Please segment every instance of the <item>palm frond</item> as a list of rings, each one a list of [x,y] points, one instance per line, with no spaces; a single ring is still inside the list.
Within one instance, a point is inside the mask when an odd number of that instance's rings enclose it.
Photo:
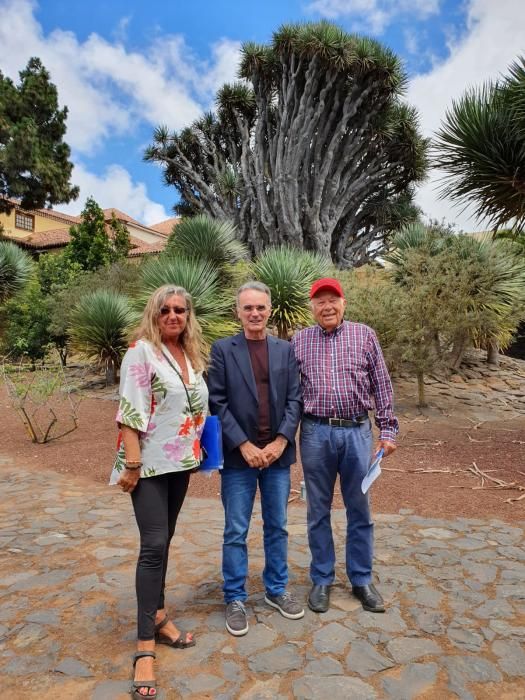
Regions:
[[[296,326],[308,325],[311,321],[311,316],[309,308],[309,289],[314,280],[327,274],[330,264],[328,259],[318,254],[305,251],[301,251],[283,246],[279,248],[270,248],[257,258],[252,265],[252,272],[255,278],[264,283],[270,288],[272,297],[272,312],[270,323],[276,325],[280,337],[287,338]]]
[[[203,331],[204,340],[208,344],[219,338],[232,333],[236,331],[238,327],[232,317],[233,305],[233,300],[224,294],[219,283],[219,274],[216,267],[212,262],[178,256],[165,256],[147,263],[143,268],[139,291],[136,302],[136,307],[142,310],[152,292],[163,285],[168,284],[180,286],[187,290],[192,297],[195,313]]]
[[[206,261],[218,268],[222,268],[226,265],[235,263],[247,257],[248,253],[244,245],[236,239],[236,230],[234,225],[226,221],[220,221],[204,214],[186,218],[176,226],[169,239],[166,251],[167,255],[174,255]],[[235,174],[232,172],[232,179],[222,184],[231,186],[235,188],[236,184]]]
[[[29,255],[15,244],[9,241],[0,241],[0,304],[23,289],[31,277],[34,268],[33,263]]]
[[[128,345],[128,336],[133,326],[138,320],[138,314],[133,310],[127,297],[121,294],[106,290],[99,290],[86,295],[80,299],[72,314],[70,331],[74,346],[82,354],[89,358],[96,358],[103,362],[110,360],[118,365]]]

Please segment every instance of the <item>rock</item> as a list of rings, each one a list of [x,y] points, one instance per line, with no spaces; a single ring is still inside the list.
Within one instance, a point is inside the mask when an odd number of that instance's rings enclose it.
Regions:
[[[351,641],[357,636],[346,627],[338,623],[334,622],[324,626],[314,634],[313,640],[314,648],[321,653],[334,653],[338,654],[343,652]]]
[[[93,674],[85,664],[73,658],[65,658],[54,668],[54,672],[60,673],[68,676],[85,678],[94,676]]]
[[[473,610],[472,614],[477,617],[482,619],[503,618],[511,617],[513,614],[513,609],[505,599],[496,599],[494,600],[489,600]]]
[[[383,656],[370,644],[363,640],[359,640],[352,643],[350,651],[346,658],[346,665],[349,671],[353,673],[357,673],[364,677],[368,677],[379,671],[395,666],[392,660]]]
[[[259,653],[249,659],[248,664],[251,671],[255,673],[270,673],[274,674],[281,673],[286,673],[301,668],[303,661],[302,657],[294,646],[288,645],[281,645],[271,650]]]
[[[388,608],[385,613],[380,614],[363,611],[358,616],[357,621],[364,629],[378,628],[388,632],[403,632],[406,628],[406,624],[402,618],[397,608]]]
[[[436,680],[439,666],[435,663],[415,663],[409,665],[403,669],[399,679],[391,678],[385,678],[382,683],[387,697],[392,700],[411,700],[418,697],[422,694],[430,691]]]
[[[25,621],[42,625],[47,625],[56,626],[60,624],[60,616],[58,610],[41,610],[33,612],[26,616]]]
[[[465,684],[469,682],[483,683],[492,682],[498,683],[502,680],[502,676],[494,664],[478,656],[450,656],[441,658],[440,663],[447,669],[449,682],[448,686],[451,691],[458,694],[462,698],[467,698],[470,700],[476,700],[475,696],[468,692]]]
[[[428,528],[424,529],[419,529],[420,534],[426,538],[445,539],[450,539],[456,537],[457,533],[447,529],[443,528]]]
[[[323,676],[321,677],[336,675],[344,675],[344,671],[343,667],[339,661],[327,655],[323,655],[321,658],[310,661],[304,670],[304,674],[308,676]]]
[[[417,627],[424,633],[434,635],[439,635],[443,634],[445,630],[444,617],[443,613],[423,608],[410,608],[410,612]]]
[[[273,646],[277,638],[277,633],[273,630],[262,624],[250,625],[249,634],[238,641],[237,646],[237,652],[245,656],[250,656],[262,650]]]
[[[172,681],[171,685],[176,688],[181,688],[186,692],[183,694],[188,694],[197,695],[197,697],[210,697],[214,696],[214,691],[216,691],[224,685],[225,681],[218,676],[207,673],[200,673],[193,677],[185,677],[176,676]]]
[[[449,627],[447,634],[449,639],[456,647],[470,651],[479,651],[482,647],[484,643],[484,639],[482,635],[471,630],[463,628]]]
[[[498,664],[502,671],[508,675],[514,677],[525,677],[525,654],[521,644],[517,641],[507,641],[497,640],[492,643],[492,650],[499,658]]]
[[[355,678],[333,676],[329,677],[305,676],[294,681],[292,686],[293,696],[296,700],[319,700],[319,698],[330,698],[330,700],[374,700],[377,696],[375,691],[371,686],[360,680]]]
[[[127,556],[131,554],[131,551],[127,549],[114,547],[103,546],[99,547],[93,551],[93,555],[99,560],[103,560],[112,557],[116,557],[118,558]]]
[[[391,657],[399,664],[404,664],[424,656],[434,655],[441,652],[441,648],[435,641],[428,639],[405,637],[399,637],[389,642],[386,648]]]

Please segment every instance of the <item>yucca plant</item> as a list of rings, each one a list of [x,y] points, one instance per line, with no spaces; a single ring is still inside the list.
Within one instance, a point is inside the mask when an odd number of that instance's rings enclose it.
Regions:
[[[23,288],[29,280],[33,271],[33,264],[29,255],[12,242],[8,241],[0,241],[0,303],[4,302]]]
[[[327,274],[331,264],[329,260],[320,254],[304,251],[283,246],[278,248],[270,248],[258,257],[252,265],[252,271],[254,278],[264,283],[270,288],[272,297],[272,314],[269,322],[275,326],[280,338],[288,338],[296,327],[307,325],[312,321],[309,306],[309,290],[314,280]]]
[[[471,297],[471,308],[477,312],[480,320],[474,331],[473,338],[475,344],[487,348],[489,362],[497,365],[499,348],[504,348],[509,345],[520,321],[525,320],[525,263],[520,246],[508,240],[494,240],[489,233],[475,238],[468,236],[459,236],[453,241],[461,259],[472,266],[473,274]]]
[[[136,308],[142,310],[148,298],[154,290],[166,284],[181,286],[189,292],[192,298],[196,316],[201,326],[206,349],[214,340],[236,332],[238,327],[232,316],[233,304],[231,296],[223,291],[219,282],[219,272],[211,262],[183,257],[170,257],[164,256],[146,263],[143,269],[139,292],[136,301]]]
[[[446,173],[442,179],[441,195],[464,206],[471,205],[477,217],[498,228],[510,223],[517,229],[525,225],[525,131],[524,126],[525,104],[525,57],[521,56],[510,67],[508,75],[498,81],[486,83],[478,88],[470,88],[448,109],[435,139],[433,165]]]
[[[128,346],[128,336],[131,329],[138,320],[138,313],[133,310],[127,297],[123,295],[107,290],[99,290],[86,295],[80,299],[72,314],[70,332],[76,350],[88,358],[96,358],[105,369],[106,377],[106,384],[115,384],[117,379],[117,370],[120,365],[122,357]]]
[[[248,254],[244,245],[236,239],[236,230],[234,225],[227,221],[222,221],[203,214],[186,218],[179,224],[175,228],[169,239],[166,250],[166,254],[186,257],[212,263],[219,271],[220,275],[225,276],[226,267],[246,258]]]

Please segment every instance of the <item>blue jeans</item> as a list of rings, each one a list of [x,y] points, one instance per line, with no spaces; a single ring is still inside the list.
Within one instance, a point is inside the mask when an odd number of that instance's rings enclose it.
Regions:
[[[372,447],[372,436],[370,420],[357,427],[340,428],[318,423],[308,419],[302,419],[300,443],[307,498],[307,524],[309,544],[311,552],[310,576],[314,584],[328,585],[333,582],[335,574],[335,554],[331,523],[331,509],[336,479],[339,473],[341,491],[346,510],[347,521],[346,544],[346,569],[348,577],[353,585],[368,585],[371,581],[373,550],[373,525],[370,514],[368,495],[361,492],[361,483],[370,463]]]
[[[267,594],[274,596],[282,594],[288,582],[287,553],[288,534],[287,529],[287,507],[290,490],[290,467],[271,466],[263,469],[247,467],[235,468],[225,467],[221,472],[221,495],[225,513],[225,522],[223,548],[223,559],[224,597],[226,604],[236,600],[244,601],[247,597],[245,583],[248,571],[248,556],[246,543],[255,496],[258,484],[260,489],[263,524],[263,537],[265,557],[265,567],[263,573],[263,580]]]

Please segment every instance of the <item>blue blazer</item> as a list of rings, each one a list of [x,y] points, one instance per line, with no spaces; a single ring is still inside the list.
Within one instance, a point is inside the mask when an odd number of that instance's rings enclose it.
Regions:
[[[248,439],[255,444],[258,432],[258,396],[248,348],[244,333],[217,341],[212,345],[208,375],[210,413],[221,418],[225,467],[243,467],[248,466],[237,447]],[[299,372],[294,353],[289,342],[268,335],[269,383],[272,440],[280,433],[287,438],[288,444],[280,458],[272,465],[279,466],[288,466],[296,461],[295,437],[301,414],[302,406]]]

